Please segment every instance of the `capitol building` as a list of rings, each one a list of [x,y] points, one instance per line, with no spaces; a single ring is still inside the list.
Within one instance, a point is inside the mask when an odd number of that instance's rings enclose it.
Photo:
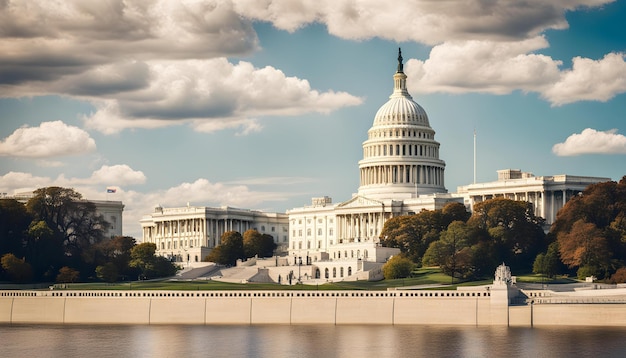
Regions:
[[[532,202],[536,214],[546,219],[548,225],[555,220],[557,211],[571,198],[584,190],[587,185],[612,180],[605,178],[563,175],[538,177],[520,170],[508,169],[498,171],[498,179],[493,182],[472,184],[458,188],[457,193],[449,193],[445,186],[445,161],[439,157],[440,147],[426,111],[413,100],[406,87],[407,77],[403,70],[403,59],[399,50],[397,68],[393,76],[393,92],[376,113],[363,145],[363,158],[358,163],[360,178],[358,190],[346,201],[336,203],[328,196],[314,197],[309,205],[289,210],[285,213],[264,213],[241,209],[196,207],[164,209],[159,208],[142,219],[143,241],[157,243],[157,253],[164,256],[177,255],[179,251],[189,260],[200,262],[213,247],[219,244],[221,234],[229,230],[243,231],[253,228],[273,236],[286,265],[297,265],[299,269],[304,268],[304,276],[309,279],[330,281],[381,278],[381,266],[391,256],[399,253],[399,249],[382,247],[379,242],[379,235],[386,221],[394,217],[419,213],[423,210],[437,210],[452,202],[463,203],[470,211],[475,203],[498,197]]]

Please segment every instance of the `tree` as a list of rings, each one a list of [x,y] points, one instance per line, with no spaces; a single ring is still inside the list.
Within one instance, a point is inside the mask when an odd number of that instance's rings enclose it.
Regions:
[[[254,229],[250,229],[243,233],[243,241],[244,257],[248,258],[256,256],[259,257],[268,257],[272,256],[275,249],[276,249],[276,245],[272,236],[270,235],[260,233]]]
[[[404,278],[409,277],[415,266],[411,260],[407,258],[400,255],[395,255],[388,260],[383,266],[382,269],[383,275],[385,279],[393,279]]]
[[[430,211],[425,210],[415,215],[409,215],[392,218],[386,222],[384,227],[380,235],[381,244],[386,247],[392,247],[399,248],[404,255],[415,262],[421,263],[424,253],[432,242],[439,239],[440,233],[447,228],[450,223],[454,221],[466,221],[469,215],[464,205],[459,203],[449,203],[443,209]]]
[[[26,232],[33,217],[27,211],[25,205],[13,199],[4,199],[0,201],[0,255],[7,253],[12,253],[19,256],[27,255],[24,249]]]
[[[474,210],[468,224],[486,232],[494,244],[501,261],[507,262],[511,267],[524,268],[531,268],[535,257],[544,247],[545,234],[543,230],[544,219],[535,216],[532,204],[525,201],[518,201],[502,198],[494,198],[474,205]]]
[[[626,283],[626,267],[621,267],[611,276],[610,281],[611,283],[616,284],[622,283]]]
[[[59,268],[59,273],[56,278],[56,282],[61,283],[72,283],[77,282],[80,276],[80,272],[72,268],[65,266],[60,269]]]
[[[448,227],[448,229],[442,232],[440,240],[433,242],[429,247],[424,255],[424,265],[435,265],[441,267],[442,271],[454,278],[455,276],[468,277],[472,275],[474,271],[472,261],[473,256],[471,248],[472,228],[462,221],[454,221]]]
[[[82,199],[81,194],[69,188],[53,187],[48,187],[35,190],[34,195],[26,204],[27,209],[37,222],[43,221],[52,231],[53,236],[37,244],[37,254],[46,253],[45,262],[41,263],[37,260],[37,272],[41,279],[53,279],[55,271],[64,266],[73,267],[87,276],[93,273],[97,264],[90,255],[91,246],[103,240],[108,224],[102,216],[98,214],[94,203]]]
[[[611,181],[590,185],[580,194],[571,198],[559,212],[550,232],[559,240],[561,260],[570,268],[577,268],[580,275],[591,273],[596,274],[607,279],[613,271],[626,264],[626,175],[618,183]]]
[[[109,240],[103,241],[91,247],[86,256],[91,256],[90,261],[91,261],[100,266],[110,263],[114,265],[117,271],[118,275],[133,277],[137,275],[134,269],[129,266],[131,259],[131,250],[136,245],[136,241],[133,237],[125,236],[117,236]]]
[[[607,239],[602,235],[602,231],[593,224],[585,222],[581,219],[574,223],[570,231],[560,233],[557,237],[560,250],[560,257],[564,264],[571,268],[580,267],[586,267],[586,271],[592,272],[596,275],[600,272],[606,272],[609,267],[612,254]]]
[[[559,249],[558,242],[556,241],[549,245],[547,251],[543,253],[538,254],[533,264],[533,272],[535,273],[544,275],[550,278],[554,277],[558,273],[560,265],[559,254]]]
[[[11,281],[19,283],[29,282],[33,278],[33,273],[31,265],[22,258],[22,259],[17,258],[14,254],[8,253],[4,254],[0,260],[1,265]]]
[[[235,265],[238,259],[243,259],[244,257],[243,237],[239,232],[233,231],[226,231],[221,238],[221,243],[210,252],[206,259],[209,261],[224,265]]]
[[[81,194],[72,189],[57,187],[48,187],[35,190],[33,198],[27,202],[27,209],[37,220],[44,221],[55,233],[61,237],[66,256],[78,260],[83,249],[102,240],[108,224],[101,215],[97,215],[95,204],[91,202],[83,200]]]
[[[115,264],[109,262],[105,264],[96,267],[96,274],[98,278],[108,283],[112,283],[116,281],[118,276],[118,270]]]
[[[156,248],[156,244],[152,243],[142,243],[133,247],[130,251],[130,266],[138,269],[142,277],[148,279],[174,275],[177,269],[175,265],[165,258],[160,256],[155,256]]]

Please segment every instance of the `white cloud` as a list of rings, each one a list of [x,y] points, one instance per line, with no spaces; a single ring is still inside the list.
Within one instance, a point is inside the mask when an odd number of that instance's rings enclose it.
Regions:
[[[511,42],[477,41],[465,41],[447,42],[432,48],[429,58],[424,61],[413,59],[406,61],[405,72],[408,77],[408,86],[410,90],[419,93],[443,92],[448,93],[477,93],[508,94],[516,90],[538,93],[553,105],[560,105],[584,100],[607,101],[619,94],[626,92],[626,62],[622,53],[611,53],[599,60],[578,57],[574,58],[572,69],[561,70],[562,62],[545,55],[532,53],[548,46],[546,39],[540,36],[528,40]]]
[[[625,55],[621,53],[609,53],[603,58],[599,60],[577,57],[573,58],[573,65],[571,70],[564,71],[561,75],[562,78],[541,94],[546,98],[554,105],[561,105],[583,100],[589,100],[606,102],[618,94],[626,92],[626,66]]]
[[[626,154],[626,136],[617,133],[616,129],[605,131],[598,131],[594,129],[586,128],[579,134],[575,133],[570,136],[562,143],[555,144],[552,149],[553,153],[559,156],[573,156],[587,154]]]
[[[43,122],[37,127],[23,127],[16,130],[10,135],[0,142],[0,155],[7,156],[37,158],[41,158],[82,154],[94,151],[96,147],[95,141],[91,138],[89,134],[80,128],[68,125],[60,121],[55,121],[51,122]]]
[[[518,89],[526,91],[539,90],[552,81],[558,80],[560,62],[543,55],[532,54],[531,52],[549,46],[544,37],[536,37],[528,40],[511,42],[473,41],[448,42],[434,47],[426,61],[412,59],[408,61],[405,67],[405,71],[408,77],[408,86],[412,91],[421,92],[446,92],[455,93],[478,92],[498,94],[506,94]]]
[[[548,29],[563,29],[568,27],[564,12],[584,6],[601,6],[614,0],[555,0],[551,1],[537,0],[518,1],[500,0],[489,1],[475,0],[451,0],[443,1],[421,0],[387,2],[376,0],[264,0],[233,0],[235,11],[250,19],[270,22],[278,28],[291,31],[315,22],[325,24],[332,35],[348,39],[366,39],[376,37],[397,41],[412,41],[432,45],[452,40],[518,40],[533,37]]]
[[[90,178],[90,182],[121,186],[141,184],[145,183],[146,177],[143,172],[134,170],[127,165],[114,165],[112,166],[104,165],[99,169],[93,172]]]
[[[12,171],[0,176],[0,192],[12,194],[24,191],[32,191],[38,188],[52,185],[52,180],[47,177],[40,177],[34,176],[30,173],[16,172]]]
[[[311,112],[328,113],[341,107],[361,104],[362,100],[347,93],[330,91],[321,93],[311,88],[307,80],[287,76],[281,71],[269,66],[259,69],[247,62],[232,64],[222,57],[218,59],[177,61],[153,61],[144,63],[145,75],[150,77],[147,87],[107,94],[108,100],[97,103],[98,111],[85,118],[87,127],[99,130],[107,134],[114,133],[126,128],[150,128],[190,122],[197,130],[207,132],[229,128],[242,128],[241,134],[259,130],[260,126],[255,118],[263,116],[291,116]],[[97,102],[99,97],[90,99]]]
[[[12,85],[32,81],[51,81],[66,75],[83,73],[95,66],[117,62],[121,60],[210,58],[235,55],[244,55],[258,49],[258,39],[249,21],[242,18],[234,12],[229,1],[210,0],[204,1],[171,1],[167,0],[153,1],[112,0],[104,2],[96,1],[68,0],[61,2],[48,0],[16,1],[0,1],[0,46],[3,50],[0,59],[0,74],[6,93],[12,89]],[[35,85],[31,89],[36,91]]]

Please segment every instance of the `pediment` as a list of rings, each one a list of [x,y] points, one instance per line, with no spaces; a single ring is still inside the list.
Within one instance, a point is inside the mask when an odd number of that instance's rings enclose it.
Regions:
[[[356,196],[349,200],[339,204],[338,207],[343,209],[352,208],[368,207],[375,206],[381,206],[385,204],[381,201],[372,199],[362,196]]]

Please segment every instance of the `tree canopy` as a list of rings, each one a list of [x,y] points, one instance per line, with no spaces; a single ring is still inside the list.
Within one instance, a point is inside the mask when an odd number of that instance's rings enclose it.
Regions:
[[[105,234],[108,223],[97,212],[94,203],[82,199],[81,194],[70,188],[49,187],[36,190],[33,197],[25,204],[12,199],[0,199],[0,257],[8,256],[9,271],[0,269],[0,278],[16,282],[35,281],[56,281],[71,282],[81,280],[92,280],[97,277],[108,280],[127,279],[135,277],[143,273],[140,269],[130,265],[132,248],[136,246],[135,239],[130,237],[106,238]],[[153,258],[152,266],[157,268],[150,275],[170,275],[176,267],[164,259]],[[22,273],[31,270],[30,274],[13,275],[17,267]],[[101,273],[104,266],[108,271],[104,277],[96,272],[97,267]]]
[[[383,246],[399,248],[404,255],[415,262],[420,263],[425,252],[431,243],[439,238],[441,231],[445,230],[450,223],[456,220],[466,221],[470,215],[463,204],[457,203],[450,203],[440,210],[429,211],[425,210],[417,214],[413,215],[400,216],[389,219],[385,224],[380,236],[380,241]]]
[[[273,256],[274,251],[277,245],[276,245],[272,236],[267,234],[262,234],[254,229],[250,229],[245,231],[243,235],[243,240],[244,258],[259,257],[269,257]]]
[[[626,175],[618,182],[606,182],[590,185],[579,195],[570,199],[559,212],[556,220],[551,229],[551,234],[558,240],[560,258],[569,268],[578,270],[579,277],[583,278],[588,275],[594,275],[598,277],[607,279],[620,268],[626,266]]]
[[[227,265],[235,265],[237,260],[245,258],[244,252],[243,237],[239,232],[233,231],[226,231],[221,237],[221,243],[212,250],[206,258],[206,260],[220,264]]]

